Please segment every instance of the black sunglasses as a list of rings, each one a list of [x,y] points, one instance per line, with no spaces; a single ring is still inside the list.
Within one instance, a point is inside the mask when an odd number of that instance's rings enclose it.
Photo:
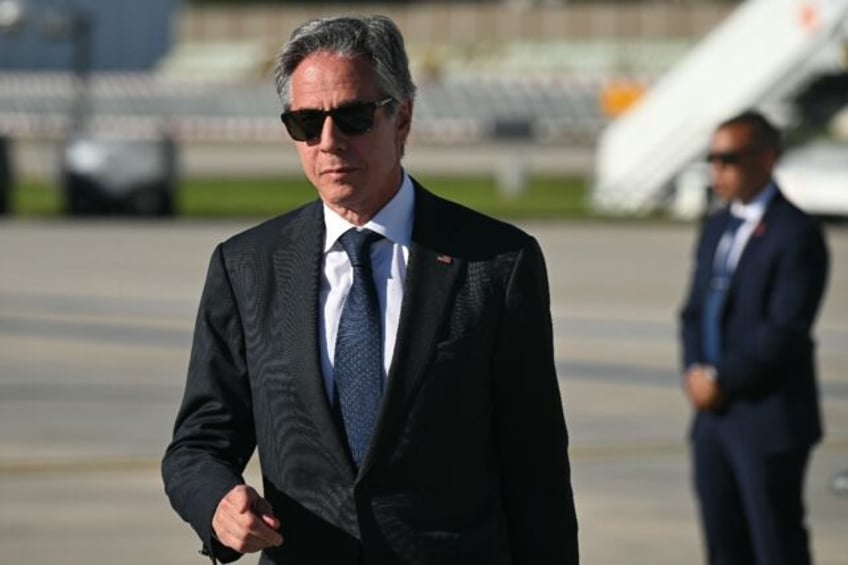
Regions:
[[[329,110],[304,109],[286,112],[281,114],[281,119],[291,137],[296,141],[313,141],[320,138],[324,122],[327,116],[332,117],[334,125],[343,133],[347,135],[359,135],[367,133],[373,128],[376,109],[395,101],[391,96],[374,102],[357,102],[348,104]]]
[[[710,164],[719,164],[723,166],[734,166],[739,165],[745,156],[759,152],[761,148],[755,147],[735,151],[719,152],[711,152],[707,154],[706,161]]]

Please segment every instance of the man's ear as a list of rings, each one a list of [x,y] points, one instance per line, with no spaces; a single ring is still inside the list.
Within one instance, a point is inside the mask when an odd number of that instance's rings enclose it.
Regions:
[[[401,145],[405,144],[411,128],[413,109],[413,100],[408,100],[399,104],[399,105],[396,111],[396,130],[398,138],[397,138]]]
[[[769,149],[764,151],[761,156],[761,161],[765,170],[771,172],[776,166],[779,160],[780,156],[778,152]]]

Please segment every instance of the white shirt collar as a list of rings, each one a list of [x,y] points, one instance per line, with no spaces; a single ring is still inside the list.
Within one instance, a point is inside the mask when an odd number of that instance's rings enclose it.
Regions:
[[[411,239],[414,209],[414,190],[411,180],[404,170],[400,188],[391,200],[368,222],[362,227],[378,233],[391,242],[406,246],[410,245]],[[342,234],[355,226],[340,216],[325,204],[323,206],[325,229],[324,253],[330,250]]]
[[[757,222],[762,219],[768,205],[777,192],[777,188],[773,181],[772,181],[749,202],[747,204],[737,200],[733,201],[731,205],[730,212],[735,216],[743,219],[747,222]]]

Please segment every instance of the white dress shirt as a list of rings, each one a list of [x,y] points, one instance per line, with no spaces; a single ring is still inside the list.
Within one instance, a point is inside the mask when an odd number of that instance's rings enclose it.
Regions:
[[[737,200],[732,202],[730,208],[731,215],[743,219],[743,223],[739,227],[732,238],[728,234],[723,235],[717,247],[714,261],[717,262],[719,258],[725,255],[725,250],[730,246],[730,251],[727,257],[728,272],[733,273],[750,238],[760,223],[771,200],[777,194],[777,187],[772,181],[747,204]],[[714,381],[717,377],[715,367],[705,366],[708,376]]]
[[[404,171],[401,187],[392,199],[363,227],[380,234],[384,237],[371,245],[372,270],[379,303],[383,333],[383,347],[384,379],[388,374],[393,355],[403,296],[403,291],[411,239],[414,209],[414,190],[411,181]],[[324,205],[325,236],[323,266],[319,297],[319,343],[325,390],[332,403],[334,388],[333,370],[336,335],[345,300],[352,284],[352,268],[347,254],[338,242],[338,237],[355,226]]]
[[[730,212],[733,216],[743,219],[743,223],[738,229],[732,241],[720,241],[719,250],[724,246],[731,245],[728,257],[728,265],[730,273],[734,271],[749,239],[761,221],[770,202],[777,192],[776,186],[772,181],[747,204],[737,200],[731,203]]]

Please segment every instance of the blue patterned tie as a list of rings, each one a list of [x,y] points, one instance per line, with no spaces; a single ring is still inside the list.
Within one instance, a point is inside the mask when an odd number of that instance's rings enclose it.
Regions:
[[[730,215],[723,235],[719,242],[719,251],[714,258],[709,287],[704,301],[702,323],[702,344],[705,363],[715,366],[720,359],[722,347],[721,320],[732,273],[729,263],[729,257],[736,232],[745,220],[736,216]]]
[[[334,379],[348,442],[357,469],[365,456],[378,412],[382,392],[383,378],[383,345],[379,306],[371,269],[370,250],[371,243],[381,238],[379,234],[366,230],[350,229],[340,237],[339,242],[347,253],[353,269],[353,282],[343,308],[336,338],[334,362]]]

